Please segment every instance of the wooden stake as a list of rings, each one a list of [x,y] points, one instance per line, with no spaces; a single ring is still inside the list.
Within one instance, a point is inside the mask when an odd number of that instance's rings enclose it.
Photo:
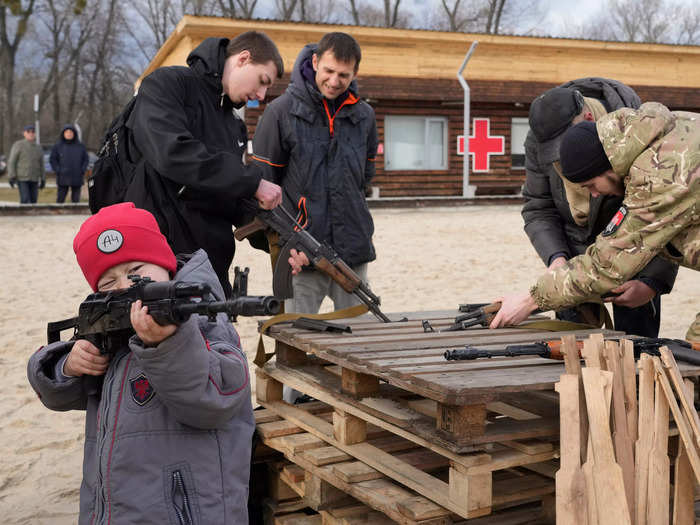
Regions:
[[[661,360],[668,376],[680,400],[683,412],[689,423],[695,438],[696,445],[700,445],[700,420],[697,412],[694,406],[693,398],[684,387],[683,379],[672,352],[666,347],[660,348]]]
[[[647,354],[642,354],[638,363],[639,373],[639,401],[638,438],[636,444],[635,473],[635,525],[646,525],[649,472],[649,463],[653,442],[654,402],[654,372],[651,357]]]
[[[612,439],[610,434],[608,405],[606,401],[604,372],[591,368],[586,368],[582,371],[587,407],[593,454],[595,462],[593,472],[598,521],[599,525],[626,525],[631,524],[629,509],[626,500],[622,470],[615,460]]]
[[[635,371],[635,366],[633,342],[627,339],[623,339],[620,343],[620,351],[622,358],[623,379],[625,395],[625,401],[628,419],[628,433],[632,441],[636,443],[637,437],[637,419],[638,415],[637,400],[637,377]]]
[[[576,344],[576,339],[574,335],[567,335],[562,337],[562,352],[564,356],[566,373],[576,375],[579,383],[578,390],[579,407],[578,413],[580,424],[580,443],[581,456],[580,463],[584,464],[587,458],[588,424],[585,401],[585,397],[583,394],[583,384],[581,374],[581,363],[580,352]]]
[[[558,525],[587,525],[588,521],[587,516],[585,488],[585,479],[581,468],[580,457],[581,440],[579,414],[579,376],[570,374],[563,374],[555,387],[560,397],[560,443],[565,444],[561,448],[560,470],[555,474],[556,488],[556,513]]]
[[[668,525],[669,517],[670,477],[670,463],[668,455],[668,441],[669,411],[667,399],[663,392],[658,372],[661,366],[658,357],[652,357],[656,371],[655,392],[654,429],[653,446],[650,454],[647,508],[647,525]]]
[[[610,369],[613,373],[613,387],[612,396],[614,431],[613,435],[615,446],[615,456],[622,470],[628,507],[630,509],[634,508],[635,477],[633,443],[628,434],[628,420],[626,412],[622,365],[620,361],[619,348],[617,343],[613,341],[605,341],[606,359]]]
[[[689,426],[673,394],[672,389],[660,360],[658,357],[652,357],[656,373],[657,382],[661,385],[668,405],[672,413],[682,440],[686,447],[691,465],[697,481],[700,482],[700,458]],[[666,428],[666,435],[668,432],[668,428]]]
[[[675,460],[674,477],[673,520],[673,525],[694,525],[695,521],[694,502],[694,494],[695,484],[692,469],[687,451],[681,439],[678,446],[678,453]],[[691,380],[686,380],[684,384],[687,394],[692,400],[694,395],[694,386]]]

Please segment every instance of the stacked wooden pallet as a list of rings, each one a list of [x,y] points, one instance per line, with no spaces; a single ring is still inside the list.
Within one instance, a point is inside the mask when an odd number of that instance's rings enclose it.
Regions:
[[[256,371],[257,400],[274,420],[258,423],[258,431],[265,445],[283,454],[304,481],[293,489],[320,512],[360,504],[397,523],[453,523],[487,516],[498,521],[508,509],[532,513],[521,505],[537,504],[540,514],[554,516],[555,475],[559,469],[559,395],[553,390],[562,375],[570,372],[562,362],[535,357],[501,358],[456,362],[444,360],[444,351],[470,344],[483,348],[502,349],[505,345],[553,338],[551,333],[514,329],[497,330],[473,329],[456,332],[438,332],[452,322],[456,312],[418,312],[405,323],[382,324],[368,319],[343,320],[352,326],[352,334],[318,333],[283,325],[272,328],[269,334],[276,340],[276,360]],[[613,414],[630,412],[635,383],[621,380],[622,387],[613,389]],[[282,400],[283,384],[313,397],[316,402],[293,406]],[[606,361],[605,352],[598,370],[618,369],[629,375],[630,358]],[[573,341],[598,333],[596,341],[620,333],[587,330],[569,333]],[[634,442],[636,434],[615,429],[615,443]],[[700,368],[682,364],[679,374],[700,375]],[[421,320],[428,319],[437,332],[424,333]],[[316,487],[310,494],[307,487]]]
[[[556,388],[560,396],[561,420],[561,467],[556,476],[556,500],[557,522],[565,524],[636,525],[668,524],[670,519],[677,525],[695,524],[695,487],[700,478],[700,460],[698,446],[700,435],[700,422],[693,403],[693,383],[681,378],[681,371],[669,349],[662,348],[659,356],[642,354],[637,364],[639,371],[638,389],[632,341],[603,341],[603,337],[591,336],[585,343],[582,353],[586,366],[581,368],[575,341],[565,337],[566,371]],[[671,491],[671,467],[669,457],[669,407],[680,436],[674,461],[673,512],[670,511]]]

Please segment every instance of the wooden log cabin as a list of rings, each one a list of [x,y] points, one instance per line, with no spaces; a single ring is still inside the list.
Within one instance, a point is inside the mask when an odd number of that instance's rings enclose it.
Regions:
[[[231,37],[251,29],[264,31],[277,43],[285,63],[286,74],[268,93],[269,100],[281,94],[288,83],[291,70],[298,53],[305,44],[318,41],[325,32],[343,31],[353,35],[361,45],[363,56],[358,76],[359,94],[375,108],[381,150],[376,159],[376,176],[372,184],[374,197],[415,199],[443,197],[453,199],[463,197],[463,155],[458,154],[458,137],[463,134],[464,93],[457,78],[457,73],[472,42],[479,42],[463,73],[470,87],[472,134],[479,142],[482,155],[470,155],[469,183],[476,186],[476,195],[518,195],[525,176],[523,142],[528,129],[527,118],[530,101],[543,91],[569,80],[589,76],[615,78],[633,87],[644,101],[659,101],[676,110],[700,111],[700,47],[656,44],[624,43],[569,39],[458,33],[432,31],[185,16],[149,64],[142,77],[161,66],[184,65],[187,55],[205,38],[215,36]],[[245,109],[244,115],[251,138],[265,104]],[[487,119],[488,129],[484,121],[475,126],[475,119]],[[487,165],[476,171],[478,160]],[[484,136],[498,137],[494,140],[483,141]]]

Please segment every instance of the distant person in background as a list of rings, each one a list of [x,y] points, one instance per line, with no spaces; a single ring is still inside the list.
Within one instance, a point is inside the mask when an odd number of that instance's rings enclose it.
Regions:
[[[23,132],[24,138],[17,141],[12,146],[8,163],[8,176],[11,187],[19,186],[20,204],[32,204],[37,202],[39,189],[43,189],[45,185],[45,174],[42,147],[35,142],[35,125],[27,125]]]
[[[81,188],[83,183],[89,160],[85,146],[79,140],[76,129],[70,124],[63,127],[58,143],[53,146],[50,156],[50,163],[53,170],[56,174],[57,194],[56,203],[64,203],[69,187],[71,190],[71,202],[76,203],[80,201]]]

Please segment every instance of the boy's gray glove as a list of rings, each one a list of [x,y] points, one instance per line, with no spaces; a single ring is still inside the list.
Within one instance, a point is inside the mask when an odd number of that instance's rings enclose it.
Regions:
[[[14,179],[9,179],[9,183],[12,189],[13,187],[14,189],[16,182],[16,180]]]
[[[45,180],[41,180],[39,183],[39,189],[44,189],[45,187],[46,182]]]

